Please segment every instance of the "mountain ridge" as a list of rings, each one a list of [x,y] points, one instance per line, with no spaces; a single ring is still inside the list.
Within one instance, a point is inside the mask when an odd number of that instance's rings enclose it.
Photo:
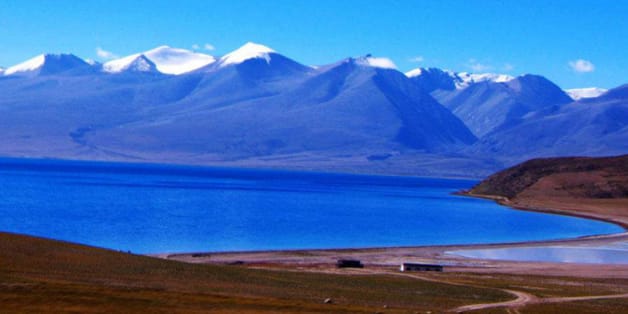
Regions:
[[[626,85],[611,90],[597,97],[574,100],[547,78],[537,75],[508,76],[493,74],[463,74],[430,67],[404,74],[388,59],[369,55],[345,59],[318,67],[305,66],[263,45],[248,43],[229,54],[188,72],[169,74],[159,70],[155,54],[176,68],[182,63],[169,57],[191,54],[164,45],[151,50],[153,59],[141,54],[128,56],[120,64],[127,69],[113,74],[102,70],[107,64],[88,63],[72,55],[44,56],[21,67],[23,74],[0,76],[0,119],[0,155],[12,156],[206,164],[252,165],[306,169],[356,171],[403,174],[457,176],[461,174],[476,177],[529,158],[557,156],[581,153],[595,156],[628,153],[628,94]]]

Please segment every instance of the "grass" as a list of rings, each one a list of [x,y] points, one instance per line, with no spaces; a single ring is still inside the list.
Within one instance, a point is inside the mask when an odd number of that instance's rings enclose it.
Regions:
[[[190,264],[117,252],[74,244],[0,232],[0,313],[207,313],[427,313],[439,313],[464,305],[511,300],[512,296],[498,289],[508,289],[527,292],[539,297],[563,297],[628,293],[628,279],[612,278],[584,278],[468,273],[420,273],[441,283],[393,275],[343,275],[275,269],[254,269],[243,266],[230,266]],[[530,305],[518,310],[522,313],[619,313],[628,308],[628,299],[613,299]],[[483,310],[482,313],[508,313],[505,308]],[[334,304],[324,304],[325,298],[331,298]],[[453,285],[445,282],[454,282],[463,285]]]
[[[529,293],[541,298],[586,296],[618,294],[628,293],[628,279],[616,278],[587,278],[567,277],[522,275],[494,274],[454,273],[447,273],[447,278],[452,281],[474,285],[480,285],[488,287],[521,291]],[[625,303],[628,307],[628,302],[624,300]]]
[[[326,313],[333,312],[356,313],[412,313],[416,311],[439,312],[465,304],[491,302],[511,299],[509,295],[495,289],[475,288],[423,281],[410,278],[380,275],[366,276],[353,276],[285,271],[250,269],[240,266],[195,265],[111,251],[56,241],[4,233],[0,233],[0,312],[21,313],[120,313],[127,312],[178,313],[212,312],[217,313]],[[322,304],[325,298],[331,298],[334,304]]]
[[[626,313],[628,308],[626,301],[623,299],[610,299],[606,300],[597,300],[581,301],[565,303],[534,304],[519,310],[524,314],[530,313],[539,314],[570,313],[589,313],[593,314],[608,313]]]

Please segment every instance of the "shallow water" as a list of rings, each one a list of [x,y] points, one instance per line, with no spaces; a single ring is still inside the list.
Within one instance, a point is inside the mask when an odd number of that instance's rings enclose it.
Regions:
[[[0,159],[0,230],[34,235],[141,253],[166,252],[359,247],[486,243],[552,239],[621,232],[621,227],[603,222],[570,217],[513,210],[499,206],[490,201],[451,195],[454,191],[471,187],[475,181],[426,178],[371,176],[280,171],[75,162]]]
[[[466,250],[452,251],[446,253],[472,258],[500,260],[527,261],[552,262],[581,263],[604,264],[628,264],[628,248],[623,244],[600,247],[580,247],[558,246],[534,247],[503,248],[497,249],[488,249]]]

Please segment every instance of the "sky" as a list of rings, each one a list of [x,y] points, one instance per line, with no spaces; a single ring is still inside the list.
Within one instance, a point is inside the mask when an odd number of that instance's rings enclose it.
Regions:
[[[345,58],[370,54],[391,59],[402,73],[417,67],[432,67],[477,73],[491,72],[515,75],[530,73],[543,75],[565,89],[592,86],[610,88],[628,83],[628,0],[567,1],[557,0],[483,0],[452,1],[392,0],[383,1],[369,0],[268,0],[264,1],[172,0],[99,1],[95,0],[0,0],[0,67],[9,67],[42,53],[72,53],[82,58],[102,61],[147,50],[163,45],[194,50],[216,56],[223,55],[250,41],[263,44],[290,58],[307,65],[329,64]]]

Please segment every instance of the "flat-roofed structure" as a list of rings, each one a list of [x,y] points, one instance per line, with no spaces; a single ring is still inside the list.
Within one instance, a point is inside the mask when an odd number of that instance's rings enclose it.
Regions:
[[[433,264],[411,263],[402,263],[400,267],[400,271],[404,272],[407,271],[433,271],[442,272],[443,270],[443,266],[441,265]]]

